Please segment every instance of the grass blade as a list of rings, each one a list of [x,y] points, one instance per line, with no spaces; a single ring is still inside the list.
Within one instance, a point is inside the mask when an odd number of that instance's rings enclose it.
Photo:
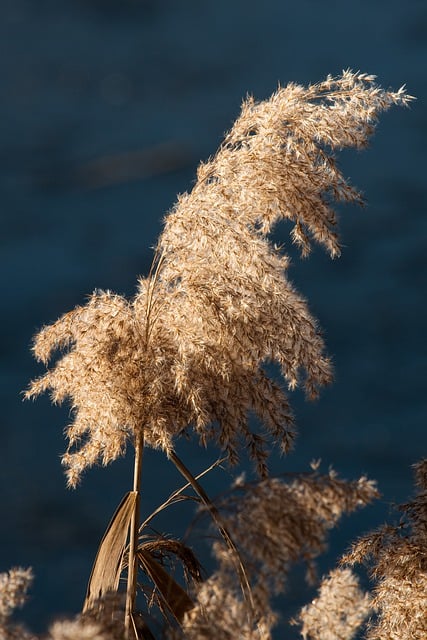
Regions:
[[[96,601],[109,591],[117,591],[119,583],[122,566],[123,555],[126,547],[130,523],[136,500],[136,492],[127,492],[120,504],[108,526],[100,544],[92,570],[87,589],[83,610],[86,611],[92,607]]]
[[[182,622],[185,613],[195,606],[188,594],[152,556],[149,552],[140,547],[138,551],[138,559],[142,569],[149,577],[155,585],[160,593],[163,601],[178,622]]]

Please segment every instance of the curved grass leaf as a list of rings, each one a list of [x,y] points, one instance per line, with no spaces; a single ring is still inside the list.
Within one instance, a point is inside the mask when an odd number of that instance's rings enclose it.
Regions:
[[[123,557],[126,546],[131,518],[135,506],[136,498],[136,492],[132,491],[125,495],[110,522],[100,544],[88,584],[83,610],[86,611],[94,606],[96,601],[103,597],[108,592],[117,591],[121,574]]]
[[[158,589],[163,601],[178,622],[182,622],[185,613],[195,606],[188,594],[152,556],[150,552],[141,547],[138,550],[138,560],[142,569],[149,577]]]

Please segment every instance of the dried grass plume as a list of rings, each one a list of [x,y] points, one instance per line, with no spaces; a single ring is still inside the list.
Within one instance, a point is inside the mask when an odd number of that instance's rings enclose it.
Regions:
[[[297,620],[301,625],[301,632],[303,640],[352,640],[367,617],[372,612],[371,598],[369,594],[363,592],[360,588],[357,576],[348,568],[339,568],[330,572],[320,585],[318,597],[302,609]]]
[[[372,604],[378,614],[372,619],[366,636],[367,640],[425,640],[427,636],[427,458],[414,465],[415,479],[418,492],[414,499],[399,508],[403,515],[398,526],[385,525],[378,530],[363,537],[355,543],[350,551],[343,559],[343,563],[353,564],[362,563],[367,565],[370,576],[374,583]]]
[[[40,379],[34,381],[26,395],[30,398],[50,389],[53,402],[71,401],[74,417],[67,429],[69,447],[63,458],[70,486],[76,486],[84,470],[97,463],[107,464],[122,454],[127,444],[143,431],[147,445],[170,452],[174,437],[191,427],[203,443],[215,438],[234,463],[243,442],[262,477],[267,474],[265,440],[269,436],[286,452],[293,440],[293,419],[284,388],[268,377],[264,364],[276,361],[290,390],[301,384],[310,397],[316,396],[319,387],[330,382],[333,373],[316,322],[303,299],[287,278],[288,258],[271,243],[268,235],[277,220],[286,219],[292,223],[291,238],[307,256],[312,240],[323,245],[332,257],[340,254],[333,201],[361,202],[359,193],[351,187],[336,165],[334,152],[345,147],[365,147],[381,112],[395,104],[404,106],[411,100],[402,87],[398,92],[386,91],[376,85],[374,76],[349,71],[306,88],[292,83],[277,90],[270,99],[257,103],[251,97],[244,102],[241,114],[215,156],[200,166],[193,191],[180,196],[173,210],[167,215],[150,275],[140,280],[138,292],[131,301],[109,292],[95,292],[85,306],[80,306],[40,331],[34,342],[34,356],[47,365],[56,349],[64,352]],[[248,422],[249,412],[258,415],[262,431],[253,431]]]
[[[21,608],[27,600],[27,593],[33,579],[33,575],[31,569],[13,568],[9,572],[0,574],[0,636],[1,640],[32,640],[34,637],[22,626],[12,621],[12,615],[16,609]]]

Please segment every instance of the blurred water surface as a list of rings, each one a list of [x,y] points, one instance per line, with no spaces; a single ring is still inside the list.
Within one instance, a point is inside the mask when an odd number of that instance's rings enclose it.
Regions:
[[[164,213],[172,206],[177,193],[191,188],[198,162],[212,154],[239,111],[240,102],[248,92],[261,100],[287,81],[314,82],[348,67],[376,74],[382,86],[397,88],[404,83],[418,99],[409,110],[396,109],[384,115],[369,151],[343,154],[341,164],[369,201],[366,210],[343,209],[341,229],[345,248],[342,259],[332,262],[318,250],[307,262],[294,257],[291,275],[320,320],[335,364],[337,382],[314,404],[306,405],[298,393],[294,400],[300,434],[295,451],[287,459],[274,459],[274,471],[306,470],[309,460],[321,457],[325,468],[331,463],[345,478],[365,474],[378,479],[384,498],[380,506],[351,519],[334,537],[335,554],[357,533],[380,524],[388,514],[390,502],[404,500],[411,490],[411,465],[426,453],[426,191],[425,174],[426,122],[427,4],[418,0],[402,3],[397,0],[265,2],[173,0],[3,0],[0,7],[1,77],[0,161],[1,219],[1,349],[2,439],[0,472],[3,517],[0,526],[0,571],[15,565],[33,565],[36,577],[31,600],[22,615],[40,630],[55,616],[78,612],[99,538],[131,479],[130,460],[119,461],[107,469],[90,471],[77,492],[66,491],[59,458],[64,448],[62,429],[69,417],[66,409],[51,408],[47,399],[23,404],[19,393],[40,370],[30,357],[30,339],[37,329],[83,301],[96,286],[132,295],[138,274],[147,272]],[[180,480],[158,453],[146,455],[144,510],[149,511]],[[187,443],[182,452],[188,464],[197,472],[216,457]],[[217,472],[206,484],[213,493],[225,485]],[[299,603],[296,589],[289,595],[290,610]],[[288,243],[285,224],[277,230],[277,237]],[[173,526],[183,526],[175,510]]]

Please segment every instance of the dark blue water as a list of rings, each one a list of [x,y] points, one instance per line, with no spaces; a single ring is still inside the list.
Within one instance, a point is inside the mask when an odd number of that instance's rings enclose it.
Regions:
[[[294,402],[300,433],[295,451],[286,460],[275,460],[274,470],[305,470],[310,459],[321,457],[325,468],[331,463],[345,478],[365,474],[378,479],[385,501],[348,521],[333,540],[337,554],[355,534],[381,523],[388,515],[390,502],[404,500],[411,490],[411,465],[427,453],[426,418],[426,187],[427,7],[425,2],[396,0],[265,2],[112,0],[2,0],[0,7],[1,55],[0,151],[1,227],[1,343],[0,366],[2,403],[0,571],[15,565],[32,565],[37,576],[25,617],[39,630],[54,616],[78,611],[99,538],[131,478],[130,459],[88,474],[78,492],[66,491],[60,463],[67,409],[51,408],[46,397],[35,404],[21,402],[20,392],[40,370],[28,351],[34,331],[83,301],[96,286],[132,295],[138,274],[146,273],[163,214],[172,206],[177,193],[190,189],[198,161],[211,155],[238,113],[241,100],[249,91],[261,100],[286,81],[313,82],[348,67],[376,74],[382,86],[397,88],[404,83],[418,99],[409,110],[397,109],[384,115],[369,151],[343,155],[344,170],[364,192],[370,206],[362,212],[351,208],[342,211],[343,257],[333,263],[318,250],[309,261],[294,260],[291,274],[323,326],[336,369],[336,382],[317,403],[308,405],[297,395]],[[148,454],[145,469],[145,510],[152,508],[180,479],[159,454]],[[204,468],[216,455],[187,445],[183,455],[194,471]],[[207,484],[213,493],[223,485],[217,474]],[[171,526],[182,525],[175,510]],[[300,594],[294,591],[290,598],[293,607]],[[285,226],[278,233],[286,240]]]

